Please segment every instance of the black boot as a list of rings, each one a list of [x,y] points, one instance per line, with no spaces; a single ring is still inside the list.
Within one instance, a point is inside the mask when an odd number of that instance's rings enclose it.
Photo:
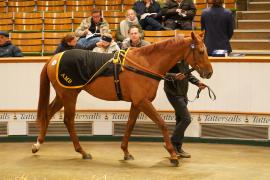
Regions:
[[[180,150],[179,148],[179,153],[177,153],[181,156],[179,157],[186,158],[191,158],[191,155],[190,154],[186,152],[181,148]]]
[[[179,144],[177,144],[173,143],[173,146],[175,150],[177,155],[183,158],[190,158],[191,156],[191,155],[183,150]]]

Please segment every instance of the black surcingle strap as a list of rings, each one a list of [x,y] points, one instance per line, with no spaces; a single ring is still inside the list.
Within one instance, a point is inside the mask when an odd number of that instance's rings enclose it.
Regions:
[[[119,74],[121,66],[121,64],[115,63],[114,64],[114,80],[115,88],[117,96],[118,99],[120,100],[124,99],[122,97],[121,87],[120,86]]]
[[[118,100],[123,100],[123,96],[122,95],[120,83],[119,74],[121,70],[125,56],[127,52],[128,51],[121,50],[119,51],[117,51],[114,55],[113,61],[114,67],[113,69],[114,73],[114,82],[116,93]]]

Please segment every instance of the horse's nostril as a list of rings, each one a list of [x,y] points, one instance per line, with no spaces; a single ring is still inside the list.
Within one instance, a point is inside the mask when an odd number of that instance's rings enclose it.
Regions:
[[[212,72],[210,72],[209,74],[208,72],[207,79],[211,78],[212,74]]]

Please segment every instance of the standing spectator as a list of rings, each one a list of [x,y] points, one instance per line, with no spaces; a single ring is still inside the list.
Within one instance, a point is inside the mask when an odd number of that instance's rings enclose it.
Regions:
[[[112,53],[116,51],[120,50],[120,49],[116,42],[114,42],[111,35],[106,33],[101,36],[101,40],[95,44],[98,46],[94,48],[93,51],[93,52],[108,53]]]
[[[133,25],[137,25],[140,26],[140,24],[136,15],[136,13],[133,9],[129,9],[128,11],[127,9],[126,15],[126,19],[121,21],[120,24],[117,29],[116,38],[117,41],[121,41],[121,42],[126,38],[128,38],[128,32],[129,28]]]
[[[175,111],[176,121],[176,125],[172,135],[171,138],[172,145],[173,145],[176,152],[180,157],[189,158],[191,157],[191,155],[183,150],[182,143],[183,145],[184,134],[187,128],[191,122],[191,117],[187,107],[188,101],[187,95],[189,82],[190,82],[195,85],[196,85],[201,89],[205,89],[206,85],[200,82],[196,77],[191,74],[185,75],[185,73],[189,70],[189,66],[186,62],[182,61],[178,63],[169,71],[170,74],[174,74],[175,79],[176,80],[172,81],[165,80],[164,85],[164,90],[168,99],[170,103],[173,107]]]
[[[23,55],[20,49],[16,46],[12,44],[9,38],[9,34],[3,31],[0,31],[0,57],[22,57]]]
[[[131,26],[128,32],[129,32],[129,38],[127,38],[123,41],[121,49],[126,49],[130,47],[140,47],[150,44],[150,43],[144,40],[141,39],[142,35],[141,30],[139,26],[138,26],[135,25]]]
[[[144,0],[140,1],[136,1],[133,8],[137,14],[140,24],[144,30],[164,30],[164,28],[160,23],[162,19],[161,13],[161,9],[159,3],[153,0]]]
[[[80,38],[78,42],[78,44],[85,48],[86,49],[90,46],[97,43],[100,39],[101,35],[104,33],[108,33],[109,31],[109,26],[107,22],[101,15],[102,15],[101,10],[97,9],[94,9],[92,12],[92,16],[87,18],[82,21],[80,25],[75,31],[75,35]]]
[[[78,44],[77,43],[77,38],[74,33],[68,33],[67,35],[62,38],[61,43],[60,43],[55,51],[55,54],[62,52],[66,50],[74,49],[75,48],[82,49],[82,47]]]
[[[192,0],[167,0],[162,9],[163,16],[164,14],[165,16],[165,25],[167,28],[174,29],[191,30],[192,28],[192,23],[193,19],[196,14],[196,8]]]
[[[205,39],[204,39],[206,47],[207,47],[208,55],[212,55],[213,51],[216,50],[227,50],[229,54],[232,51],[231,46],[229,41],[233,35],[233,25],[234,21],[233,19],[233,15],[231,11],[227,9],[224,9],[223,6],[224,0],[212,0],[213,4],[212,7],[203,10],[201,18],[201,26],[202,30],[205,30]]]

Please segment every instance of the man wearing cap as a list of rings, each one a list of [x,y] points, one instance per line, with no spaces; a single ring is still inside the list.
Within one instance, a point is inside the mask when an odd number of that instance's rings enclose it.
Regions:
[[[116,51],[120,50],[120,49],[116,42],[114,42],[111,35],[106,33],[105,34],[101,36],[101,40],[98,42],[96,44],[97,48],[96,46],[93,50],[93,52],[108,53],[112,53]]]
[[[22,57],[23,55],[20,49],[11,43],[10,39],[9,38],[9,34],[3,31],[0,31],[0,57]]]

